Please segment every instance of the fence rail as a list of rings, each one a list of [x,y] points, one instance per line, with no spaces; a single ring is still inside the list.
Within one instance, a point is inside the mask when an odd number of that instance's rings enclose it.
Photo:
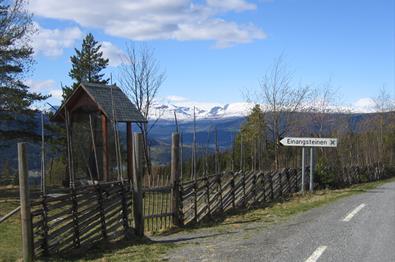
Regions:
[[[103,239],[115,239],[128,234],[130,229],[133,225],[132,208],[132,197],[128,183],[116,182],[112,183],[88,186],[77,189],[71,189],[69,193],[45,196],[32,202],[32,210],[31,208],[34,244],[34,256],[46,256],[58,253],[62,253],[74,249],[89,246]]]
[[[285,168],[279,171],[266,172],[260,171],[242,171],[222,173],[215,175],[208,176],[182,183],[179,187],[182,202],[180,207],[182,212],[181,217],[184,225],[198,223],[203,220],[208,219],[228,211],[243,208],[247,208],[252,206],[277,200],[287,197],[301,189],[302,183],[301,169],[295,169]],[[337,178],[336,185],[344,186],[386,178],[392,175],[381,165],[375,165],[364,167],[351,167],[343,168]],[[326,168],[330,172],[340,172],[334,168]],[[305,187],[307,187],[307,177],[305,177]],[[308,174],[310,166],[305,169]]]
[[[220,172],[216,174],[198,177],[190,181],[180,181],[179,134],[173,134],[171,166],[171,176],[164,175],[155,182],[143,186],[142,179],[144,173],[142,160],[142,135],[135,134],[134,148],[133,179],[127,182],[121,181],[85,186],[60,192],[56,194],[43,195],[30,203],[27,180],[27,164],[21,164],[19,178],[22,182],[20,186],[24,249],[24,256],[34,255],[36,257],[52,255],[90,246],[101,240],[111,240],[130,235],[134,231],[134,236],[139,237],[143,236],[144,232],[161,230],[173,226],[181,226],[195,224],[232,210],[251,207],[285,198],[300,190],[302,183],[301,169],[293,169],[287,168],[276,171],[248,170]],[[330,174],[336,172],[335,183],[341,186],[346,186],[357,183],[372,181],[385,178],[391,175],[381,164],[367,167],[350,167],[339,170],[332,168],[327,168],[322,171]],[[26,162],[22,147],[20,153],[20,163]],[[309,183],[303,183],[306,187]]]

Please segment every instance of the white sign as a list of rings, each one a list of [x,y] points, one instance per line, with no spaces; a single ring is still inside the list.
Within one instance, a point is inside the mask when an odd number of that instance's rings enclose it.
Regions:
[[[337,147],[337,138],[308,138],[302,137],[304,138],[294,137],[284,137],[280,142],[282,145],[287,146],[311,147]]]

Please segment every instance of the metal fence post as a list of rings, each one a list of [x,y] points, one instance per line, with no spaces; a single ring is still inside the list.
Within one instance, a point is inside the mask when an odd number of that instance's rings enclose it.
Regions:
[[[22,235],[22,241],[23,259],[25,262],[29,262],[33,260],[33,246],[32,223],[30,205],[29,189],[28,182],[28,168],[26,152],[26,143],[18,143],[18,161],[19,181],[20,197],[21,213]]]
[[[305,147],[302,147],[302,165],[301,169],[302,174],[301,189],[301,193],[304,193],[304,189],[305,175]]]
[[[310,173],[309,190],[311,192],[313,192],[314,188],[312,187],[314,187],[313,180],[313,170],[314,172],[313,163],[313,147],[311,147],[310,150]]]

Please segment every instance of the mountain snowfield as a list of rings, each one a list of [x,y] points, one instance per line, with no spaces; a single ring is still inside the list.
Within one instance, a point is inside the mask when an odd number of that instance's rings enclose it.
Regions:
[[[238,102],[226,104],[219,104],[207,102],[196,102],[176,97],[172,97],[171,101],[164,101],[156,102],[150,112],[149,119],[174,120],[174,113],[176,113],[177,119],[181,121],[193,121],[194,110],[195,108],[196,115],[196,119],[218,119],[234,117],[246,117],[255,104],[251,102]],[[339,111],[351,113],[370,113],[374,112],[374,103],[372,99],[368,98],[363,98],[348,106],[340,106],[329,108],[331,112]],[[265,105],[261,105],[261,109],[265,110]],[[308,106],[314,106],[313,103]]]
[[[158,118],[166,120],[174,120],[174,113],[176,113],[177,119],[181,121],[189,121],[193,119],[195,109],[196,119],[218,119],[232,117],[238,117],[247,116],[249,112],[254,105],[253,103],[241,102],[236,103],[226,104],[225,105],[210,103],[196,103],[196,106],[189,104],[191,103],[179,104],[170,103],[166,104],[155,104],[150,114],[149,119],[156,119]]]

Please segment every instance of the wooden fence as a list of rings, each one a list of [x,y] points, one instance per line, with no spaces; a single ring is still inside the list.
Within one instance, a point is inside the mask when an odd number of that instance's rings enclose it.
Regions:
[[[245,171],[223,173],[216,175],[201,178],[180,184],[180,191],[182,202],[182,212],[183,224],[197,223],[203,220],[214,216],[219,213],[223,213],[232,209],[247,208],[260,203],[269,202],[289,195],[300,190],[301,177],[300,170],[292,169],[284,169],[278,172]]]
[[[66,252],[72,249],[84,248],[93,244],[101,240],[110,240],[125,236],[130,233],[130,228],[134,226],[133,222],[132,199],[130,192],[128,183],[115,182],[103,184],[88,186],[80,188],[72,189],[67,193],[55,195],[44,196],[38,200],[32,201],[31,206],[32,226],[34,243],[33,241],[34,254],[36,257],[45,256]]]
[[[152,183],[143,187],[143,207],[144,227],[146,232],[150,232],[157,231],[171,227],[172,223],[173,212],[171,204],[172,190],[172,186],[168,177],[163,177],[157,176],[157,179]]]
[[[71,189],[65,192],[49,195],[43,195],[30,203],[27,182],[27,166],[24,145],[18,145],[20,190],[24,257],[34,256],[38,257],[62,253],[75,249],[85,248],[102,240],[111,240],[126,236],[142,237],[144,232],[161,230],[173,226],[182,226],[200,222],[231,210],[247,208],[287,197],[301,189],[301,169],[294,169],[286,168],[279,171],[265,172],[257,170],[248,171],[224,172],[213,175],[198,177],[190,181],[180,181],[180,172],[179,135],[173,133],[171,155],[171,176],[163,176],[154,183],[144,184],[142,180],[144,174],[142,144],[142,134],[135,134],[133,147],[133,179],[127,182],[119,182],[103,183]],[[357,183],[372,181],[391,176],[381,164],[369,167],[350,167],[339,170],[328,168],[327,172],[335,172],[337,183],[345,186]],[[306,173],[310,170],[308,166]]]
[[[203,220],[212,218],[227,211],[239,209],[274,201],[286,197],[293,193],[300,191],[302,183],[301,169],[295,169],[285,168],[280,171],[267,172],[257,171],[246,171],[230,172],[198,178],[194,180],[182,183],[178,190],[182,200],[179,207],[181,224],[186,225],[199,222]],[[340,170],[333,167],[328,169],[332,174],[337,173],[335,184],[341,187],[359,183],[374,181],[390,177],[392,174],[385,169],[383,165],[375,165],[364,167],[346,167]],[[307,182],[309,178],[305,175],[305,187],[309,186]],[[309,172],[309,167],[304,171]]]

